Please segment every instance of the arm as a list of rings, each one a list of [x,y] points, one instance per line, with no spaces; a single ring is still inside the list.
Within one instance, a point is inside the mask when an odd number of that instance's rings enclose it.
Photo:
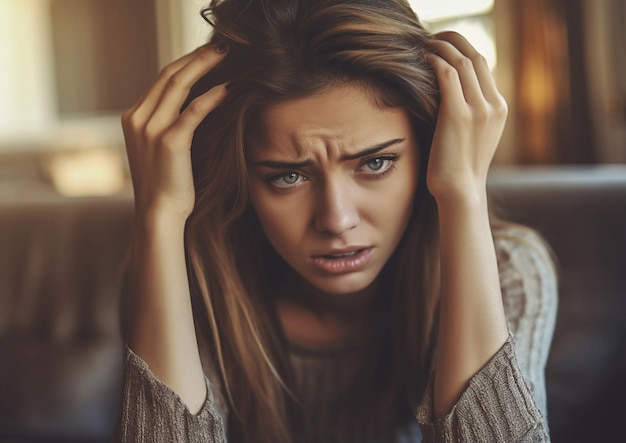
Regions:
[[[195,334],[184,252],[184,231],[186,220],[194,205],[194,191],[190,153],[190,148],[194,130],[207,114],[217,106],[226,93],[224,85],[216,87],[196,99],[181,114],[179,111],[193,84],[224,57],[225,53],[221,53],[211,46],[204,46],[167,66],[145,96],[123,115],[122,120],[135,197],[135,215],[129,279],[130,290],[128,336],[129,346],[150,368],[153,374],[175,392],[192,414],[198,413],[206,401],[207,391]]]
[[[495,240],[505,313],[512,337],[514,337],[517,360],[522,373],[528,383],[538,407],[546,420],[547,414],[545,383],[545,369],[554,330],[558,303],[557,280],[554,265],[545,244],[535,232],[525,227],[509,225],[494,231]]]
[[[169,443],[173,442],[190,443],[220,443],[225,441],[225,424],[227,420],[227,411],[221,408],[218,398],[213,395],[220,390],[206,379],[204,390],[207,399],[198,414],[191,414],[187,407],[175,392],[154,376],[147,364],[127,347],[125,356],[124,387],[119,417],[112,441],[123,443]]]
[[[485,195],[456,202],[439,203],[441,254],[442,292],[438,346],[435,377],[435,413],[437,417],[442,417],[449,412],[467,386],[471,377],[478,372],[503,345],[508,336],[502,304],[494,246],[489,225]]]
[[[438,420],[433,419],[433,384],[431,380],[417,414],[425,442],[524,441],[549,441],[546,420],[544,369],[555,321],[557,302],[556,279],[552,262],[544,244],[534,232],[527,228],[509,225],[494,231],[496,250],[505,312],[511,335],[505,344],[483,368],[470,379],[468,386],[450,413]]]
[[[441,103],[428,166],[427,181],[429,189],[437,203],[439,215],[442,289],[438,348],[435,360],[434,409],[436,418],[444,417],[457,402],[467,387],[470,379],[491,359],[507,340],[508,335],[502,301],[494,243],[489,222],[486,192],[487,172],[502,132],[507,112],[506,104],[497,90],[485,61],[464,38],[455,33],[444,33],[431,43],[428,59],[436,73],[441,93]]]
[[[424,443],[461,442],[471,443],[476,442],[521,442],[548,443],[550,439],[542,415],[535,402],[532,391],[524,379],[517,360],[513,343],[510,338],[490,361],[470,380],[468,386],[449,414],[439,419],[434,419],[432,408],[433,393],[432,378],[417,412],[417,420],[420,425]]]

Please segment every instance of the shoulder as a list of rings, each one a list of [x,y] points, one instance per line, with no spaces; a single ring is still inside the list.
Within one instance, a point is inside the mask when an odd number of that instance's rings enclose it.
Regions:
[[[514,333],[521,326],[520,322],[543,319],[549,323],[556,313],[557,301],[557,279],[554,262],[548,245],[536,231],[523,226],[508,224],[494,230],[494,240],[498,262],[499,273],[505,311],[510,325]]]
[[[496,249],[504,310],[510,331],[513,337],[519,366],[533,393],[538,406],[545,416],[547,412],[544,373],[556,320],[558,301],[557,279],[554,262],[548,245],[536,231],[519,225],[507,224],[494,230],[494,240]]]
[[[507,276],[512,277],[536,280],[554,280],[556,276],[555,267],[549,247],[545,241],[536,231],[524,226],[512,224],[507,224],[493,230],[494,241],[501,278]]]
[[[501,282],[503,290],[509,286],[535,284],[542,286],[556,284],[556,276],[555,265],[548,245],[542,237],[534,230],[524,226],[512,224],[505,224],[494,229],[493,234]]]

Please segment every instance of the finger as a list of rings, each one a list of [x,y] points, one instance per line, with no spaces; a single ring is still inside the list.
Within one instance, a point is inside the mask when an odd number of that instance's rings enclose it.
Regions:
[[[444,40],[434,40],[428,43],[429,49],[442,58],[457,71],[464,97],[466,102],[472,104],[480,104],[485,102],[485,98],[476,73],[472,61],[467,57],[452,44]]]
[[[227,95],[226,84],[221,84],[212,88],[208,91],[191,101],[190,103],[170,127],[168,132],[177,133],[184,139],[188,139],[189,135],[193,133],[201,122],[205,119],[207,115],[219,105]]]
[[[193,52],[189,53],[164,67],[160,72],[156,80],[137,102],[128,110],[132,113],[140,110],[143,114],[152,115],[154,109],[159,100],[163,90],[167,82],[173,73],[177,72],[193,58],[200,49],[200,47]]]
[[[444,32],[436,35],[436,39],[447,41],[456,47],[463,55],[471,60],[482,91],[485,97],[490,103],[500,99],[500,94],[498,90],[493,76],[487,62],[486,58],[481,54],[471,45],[467,39],[460,34],[455,32]]]
[[[216,66],[224,59],[227,53],[227,50],[220,51],[214,46],[209,46],[198,52],[197,56],[193,58],[177,72],[172,75],[164,86],[163,92],[151,119],[157,124],[166,124],[176,119],[180,112],[181,108],[188,96],[191,88],[199,79]]]
[[[426,54],[426,59],[435,72],[439,88],[441,92],[441,108],[458,109],[462,106],[466,106],[467,104],[461,84],[458,71],[442,57],[432,52]]]
[[[126,142],[127,150],[129,154],[129,161],[132,160],[130,156],[141,144],[137,145],[136,140],[138,136],[141,140],[146,134],[146,124],[152,116],[155,110],[163,92],[171,76],[178,72],[192,60],[204,49],[201,47],[194,51],[165,66],[161,71],[158,77],[149,89],[139,101],[125,112],[122,117],[122,125]],[[157,134],[162,129],[151,129]]]

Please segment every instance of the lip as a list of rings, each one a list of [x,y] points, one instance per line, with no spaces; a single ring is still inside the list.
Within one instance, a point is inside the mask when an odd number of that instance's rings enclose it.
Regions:
[[[318,269],[326,273],[335,274],[340,274],[354,272],[358,271],[365,267],[371,260],[374,247],[357,246],[341,249],[333,249],[328,251],[322,255],[315,255],[311,257],[314,266]],[[330,258],[329,255],[347,254],[356,253],[353,255],[337,258]]]

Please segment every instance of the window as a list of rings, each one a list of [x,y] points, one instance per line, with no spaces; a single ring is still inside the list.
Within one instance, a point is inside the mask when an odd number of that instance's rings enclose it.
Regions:
[[[158,69],[156,31],[155,5],[153,0],[27,0],[0,0],[0,57],[9,63],[4,64],[0,84],[0,150],[13,151],[55,148],[73,148],[93,145],[95,138],[103,145],[120,144],[119,116],[151,82]]]
[[[492,13],[494,5],[494,0],[410,0],[411,6],[430,31],[435,32],[446,30],[454,30],[466,37],[487,60],[491,69],[495,68],[497,61]]]

